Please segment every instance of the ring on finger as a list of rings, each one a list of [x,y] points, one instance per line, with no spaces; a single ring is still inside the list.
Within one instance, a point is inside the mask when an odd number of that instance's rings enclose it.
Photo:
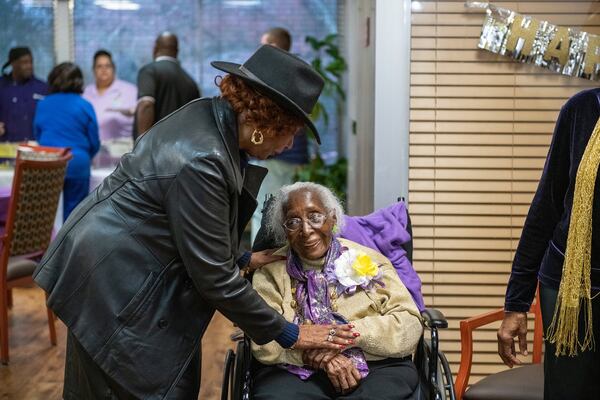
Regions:
[[[329,342],[333,342],[333,340],[334,336],[330,334],[328,335],[326,340]]]
[[[335,336],[336,334],[336,330],[335,328],[331,328],[329,331],[329,335],[331,336]]]

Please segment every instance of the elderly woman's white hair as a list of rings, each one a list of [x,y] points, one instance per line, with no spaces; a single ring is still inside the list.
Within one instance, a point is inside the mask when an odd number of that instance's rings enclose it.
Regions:
[[[311,182],[297,182],[293,184],[284,186],[276,193],[268,212],[267,219],[267,229],[278,243],[285,243],[286,239],[286,234],[282,224],[285,222],[285,208],[289,199],[290,193],[301,191],[309,191],[317,195],[323,204],[327,211],[332,213],[336,217],[338,229],[342,227],[344,223],[343,215],[344,211],[340,201],[328,187]]]

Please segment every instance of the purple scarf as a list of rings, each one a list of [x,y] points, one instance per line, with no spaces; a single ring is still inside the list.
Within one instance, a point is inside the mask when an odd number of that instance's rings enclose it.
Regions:
[[[330,297],[328,291],[328,282],[326,276],[332,274],[334,270],[334,262],[344,250],[335,236],[327,253],[322,271],[314,270],[304,270],[300,259],[290,247],[287,256],[286,270],[292,280],[296,280],[296,293],[295,298],[297,309],[293,323],[300,324],[309,321],[315,324],[343,324],[347,323],[344,317],[332,311]],[[363,378],[369,373],[368,368],[363,351],[358,348],[350,348],[341,353],[351,359]],[[316,371],[311,368],[286,364],[283,367],[303,380],[307,379]]]

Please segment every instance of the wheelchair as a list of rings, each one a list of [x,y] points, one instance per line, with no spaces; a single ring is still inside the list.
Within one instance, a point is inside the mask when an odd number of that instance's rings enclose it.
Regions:
[[[454,384],[449,364],[444,354],[439,348],[439,341],[438,330],[447,328],[448,324],[443,314],[438,310],[431,308],[427,308],[421,312],[423,324],[425,329],[413,357],[413,361],[417,369],[419,377],[419,383],[415,395],[418,400],[455,400]],[[230,349],[226,354],[223,371],[221,400],[251,400],[251,396],[253,381],[253,374],[259,363],[253,358],[250,345],[250,339],[240,331],[232,334],[231,339],[237,343],[235,351]],[[266,198],[263,208],[263,217],[259,231],[252,247],[252,251],[259,251],[264,249],[280,247],[281,243],[276,243],[266,234],[265,225],[265,212],[270,205],[271,198]],[[409,214],[407,228],[411,237],[410,241],[403,246],[411,263],[413,247],[412,242],[412,226]],[[430,336],[426,339],[425,332],[430,331]],[[398,201],[405,201],[399,197]]]

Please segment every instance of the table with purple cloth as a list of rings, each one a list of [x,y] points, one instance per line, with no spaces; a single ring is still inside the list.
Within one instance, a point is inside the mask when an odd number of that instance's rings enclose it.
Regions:
[[[0,225],[3,232],[3,228],[6,222],[8,209],[11,195],[11,186],[2,186],[0,189]]]

